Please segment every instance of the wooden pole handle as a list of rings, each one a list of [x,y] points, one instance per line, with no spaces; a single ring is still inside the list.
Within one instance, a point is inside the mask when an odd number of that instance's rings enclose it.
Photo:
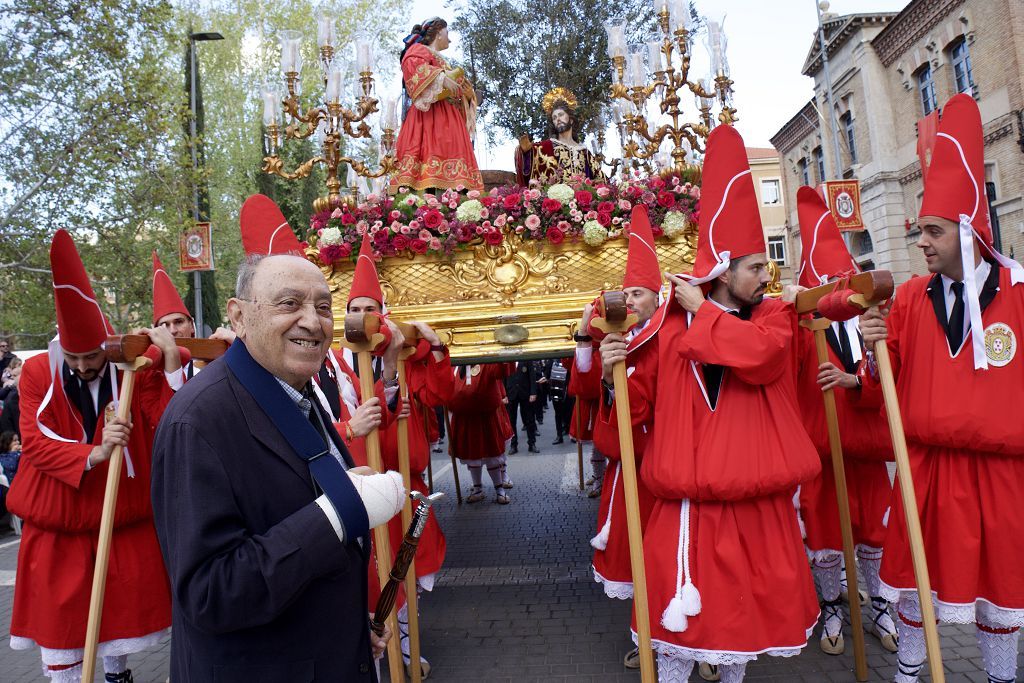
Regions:
[[[412,682],[421,683],[422,675],[420,664],[420,645],[418,615],[418,598],[416,585],[415,558],[410,560],[408,572],[405,577],[405,588],[408,607],[408,621],[410,644],[410,667]],[[397,441],[399,468],[405,490],[412,492],[412,485],[409,446],[409,418],[399,417],[397,427]],[[407,403],[411,412],[412,407],[409,395],[405,360],[399,358],[397,365],[400,401]],[[402,527],[409,528],[412,518],[411,498],[407,496],[401,511]]]
[[[373,529],[375,553],[379,583],[382,590],[386,586],[388,574],[391,564],[391,546],[387,523]],[[387,647],[389,670],[392,683],[401,683],[404,679],[396,619],[392,614],[387,621],[392,633]],[[361,401],[366,401],[375,395],[371,354],[368,350],[355,353],[359,370]],[[376,472],[383,472],[383,467],[378,429],[374,428],[366,437],[367,464]],[[387,410],[387,406],[381,406],[382,411]]]
[[[834,474],[840,524],[848,585],[851,627],[854,649],[855,676],[858,681],[866,681],[868,676],[862,617],[859,596],[859,585],[848,493],[834,390],[830,388],[822,392],[831,454],[831,462]],[[824,329],[814,329],[813,336],[819,365],[829,361],[826,338]]]
[[[108,466],[97,548],[97,554],[92,584],[82,669],[82,683],[92,683],[93,679],[98,646],[113,529],[123,456],[123,447],[117,445],[112,451]],[[136,371],[151,364],[148,358],[141,357],[136,359],[131,369],[125,371],[122,381],[118,405],[117,417],[123,420],[130,419]],[[108,371],[117,372],[112,367]]]
[[[619,434],[622,481],[624,494],[634,595],[634,608],[636,617],[641,676],[642,683],[653,683],[657,680],[652,647],[644,559],[643,555],[642,534],[637,486],[637,476],[632,435],[632,423],[629,406],[628,380],[624,361],[615,364],[613,372],[617,423]]]
[[[577,447],[578,472],[579,478],[579,490],[584,491],[584,474],[583,455],[582,432],[583,434],[582,418],[581,399],[576,396],[574,411],[576,415],[577,433],[576,443]]]
[[[927,562],[908,454],[889,351],[885,339],[874,343],[874,352],[894,449],[898,480],[902,498],[915,578],[917,585],[932,683],[945,683],[939,636],[934,613]]]

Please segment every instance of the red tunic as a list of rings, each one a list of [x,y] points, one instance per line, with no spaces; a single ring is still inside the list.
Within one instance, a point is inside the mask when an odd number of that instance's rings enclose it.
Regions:
[[[881,547],[885,534],[884,521],[891,497],[891,487],[885,460],[892,460],[892,444],[887,423],[874,404],[860,401],[860,391],[834,387],[834,392],[843,452],[854,542],[874,548]],[[801,329],[798,334],[800,361],[798,380],[798,394],[805,427],[823,462],[821,475],[803,484],[800,491],[800,513],[806,528],[806,544],[809,550],[818,557],[843,551],[834,476],[822,390],[817,382],[818,364],[813,331]],[[831,344],[827,344],[829,361],[842,370],[843,364]]]
[[[568,394],[576,398],[569,429],[570,436],[584,442],[593,440],[594,425],[597,419],[601,394],[601,378],[602,374],[600,353],[595,345],[593,353],[591,368],[586,372],[580,372],[574,355],[573,359],[570,378],[567,390]]]
[[[1024,515],[1020,514],[1020,501],[1024,499],[1024,430],[1019,409],[1024,403],[1024,362],[1018,349],[1024,329],[1024,287],[1011,285],[1010,272],[999,267],[997,292],[982,312],[990,369],[974,371],[970,335],[956,355],[951,354],[928,291],[930,285],[941,288],[938,278],[915,277],[899,288],[888,319],[888,342],[907,441],[930,576],[938,619],[965,624],[975,620],[975,601],[986,601],[1001,609],[997,626],[1024,626],[1024,573],[1013,569],[1024,565]],[[897,591],[915,588],[901,494],[895,489],[881,570],[885,598],[897,599]],[[864,372],[865,389],[877,389],[870,373]]]
[[[451,432],[449,436],[453,455],[462,460],[478,460],[503,455],[510,430],[506,409],[502,402],[504,395],[503,380],[510,374],[508,364],[487,364],[479,366],[479,374],[472,376],[469,382],[455,374],[451,399],[447,401],[451,414]]]
[[[21,378],[21,428],[23,451],[20,468],[7,500],[10,511],[25,520],[17,564],[23,569],[18,573],[10,634],[52,649],[76,649],[84,647],[97,540],[109,464],[103,462],[86,473],[86,460],[93,447],[101,443],[104,420],[100,419],[88,443],[66,443],[45,435],[36,424],[37,411],[52,383],[49,356],[44,354],[26,360]],[[137,373],[131,412],[133,426],[127,448],[137,476],[129,479],[126,466],[121,473],[99,642],[142,637],[168,628],[171,624],[169,584],[153,525],[150,495],[151,451],[154,430],[172,394],[160,368]],[[53,387],[52,397],[39,420],[57,435],[73,440],[82,437],[81,416],[58,385]]]
[[[597,533],[601,537],[603,527],[608,526],[608,535],[605,550],[595,547],[592,563],[595,579],[602,584],[607,596],[622,599],[633,598],[633,584],[625,506],[625,493],[620,461],[621,455],[615,403],[608,406],[601,400],[599,414],[593,433],[595,448],[610,459],[610,465],[605,471],[597,520]],[[626,360],[633,443],[637,473],[641,468],[643,454],[653,434],[654,427],[653,416],[657,390],[658,342],[656,336],[646,343],[631,351]],[[645,528],[655,500],[642,478],[638,476],[637,483],[641,528]]]
[[[659,392],[655,406],[656,430],[646,450],[642,475],[657,499],[646,530],[644,547],[653,642],[658,652],[715,664],[739,663],[761,654],[792,656],[803,647],[818,618],[817,600],[791,498],[797,485],[817,475],[821,463],[802,426],[796,404],[795,316],[791,306],[770,299],[753,308],[749,322],[730,316],[710,302],[703,303],[687,330],[687,315],[673,303],[660,332],[658,385],[672,390]],[[675,597],[681,597],[688,573],[703,603],[699,613],[688,617],[683,630],[669,630],[661,620]],[[720,394],[713,411],[707,398],[701,363],[724,365]],[[681,533],[681,522],[688,516],[687,534]]]
[[[483,190],[483,183],[467,128],[467,107],[475,107],[475,97],[467,80],[462,77],[459,82],[473,100],[472,104],[445,99],[436,101],[443,88],[444,71],[451,71],[450,65],[436,52],[424,46],[417,44],[410,47],[403,58],[401,65],[406,91],[414,103],[401,126],[396,145],[397,168],[392,176],[391,188],[408,187],[414,190],[430,188],[460,188]]]
[[[441,378],[431,381],[428,377],[432,374],[448,377],[452,371],[447,353],[442,361],[436,361],[429,352],[425,359],[406,362],[406,374],[410,397],[414,399],[411,403],[411,415],[407,418],[411,483],[411,487],[425,495],[430,494],[423,477],[430,457],[430,447],[425,430],[424,413],[431,419],[435,418],[433,408],[441,404],[441,398],[429,388]],[[415,558],[415,569],[417,577],[433,575],[441,568],[445,557],[446,541],[432,509],[417,548]],[[399,424],[397,420],[382,433],[382,447],[385,469],[400,471],[397,441]],[[389,522],[393,553],[399,548],[406,531],[400,514]]]

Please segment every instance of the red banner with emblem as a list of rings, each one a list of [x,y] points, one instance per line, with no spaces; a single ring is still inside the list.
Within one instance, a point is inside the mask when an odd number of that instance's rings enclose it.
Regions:
[[[824,182],[824,198],[832,213],[839,231],[856,230],[861,230],[865,228],[862,216],[861,209],[859,180],[841,180]]]
[[[203,271],[214,270],[214,262],[212,248],[212,231],[210,222],[198,222],[192,228],[182,233],[179,239],[179,262],[181,271]]]
[[[939,124],[939,114],[938,110],[934,110],[933,112],[918,121],[917,126],[918,139],[917,144],[917,152],[920,162],[922,174],[922,183],[926,180],[928,169],[930,165],[932,153],[936,141]]]

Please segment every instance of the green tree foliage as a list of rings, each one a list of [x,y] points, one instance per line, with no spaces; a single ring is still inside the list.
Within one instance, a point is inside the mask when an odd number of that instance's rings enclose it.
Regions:
[[[593,131],[596,115],[608,105],[612,71],[603,22],[615,16],[627,18],[631,40],[640,41],[655,25],[655,14],[650,0],[468,0],[452,25],[466,43],[462,47],[468,71],[482,97],[481,111],[491,125],[487,133],[493,143],[501,131],[514,139],[527,132],[534,140],[546,136],[547,122],[540,104],[544,94],[555,86],[569,87],[580,101],[577,116],[582,132]]]
[[[148,321],[150,249],[166,244],[167,226],[173,225],[187,195],[173,170],[173,134],[178,114],[171,94],[177,74],[167,72],[173,9],[163,0],[96,0],[86,3],[69,0],[3,0],[0,9],[0,130],[0,330],[19,333],[16,343],[22,347],[41,347],[52,333],[54,320],[48,260],[49,239],[57,228],[69,229],[77,240],[98,294],[107,300],[105,308],[114,325],[123,329],[131,322]]]

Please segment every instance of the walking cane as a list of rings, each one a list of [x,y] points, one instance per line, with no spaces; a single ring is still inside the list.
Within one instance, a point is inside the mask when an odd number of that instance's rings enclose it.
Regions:
[[[892,440],[911,553],[913,567],[919,598],[931,679],[935,683],[944,683],[940,643],[935,617],[928,570],[909,459],[888,348],[885,340],[878,340],[872,350],[878,366],[878,373]],[[797,313],[806,313],[816,310],[822,298],[834,292],[841,299],[834,308],[847,308],[850,319],[860,311],[878,306],[893,295],[894,285],[891,273],[887,271],[871,271],[850,277],[846,290],[838,291],[838,283],[829,284],[799,293],[796,300]]]
[[[413,683],[422,683],[422,674],[420,660],[420,645],[418,615],[418,597],[414,564],[415,546],[412,555],[409,559],[404,576],[406,597],[408,608],[408,621],[410,645],[410,670]],[[406,402],[411,412],[412,408],[406,372],[406,359],[415,354],[416,350],[415,345],[419,337],[417,328],[412,325],[397,323],[405,340],[405,348],[400,352],[397,367],[400,400]],[[412,485],[409,446],[409,420],[405,417],[399,417],[397,427],[397,443],[400,472],[406,491],[413,492]],[[409,529],[412,519],[411,498],[407,498],[401,512],[402,525]],[[429,443],[428,445],[428,464],[429,462]],[[429,503],[425,506],[429,510]]]
[[[830,388],[822,392],[824,402],[833,471],[834,475],[844,555],[850,596],[858,596],[858,578],[848,493],[834,390]],[[855,677],[859,681],[866,681],[868,675],[860,601],[850,599],[850,617],[854,648]],[[800,321],[802,326],[813,331],[818,364],[829,362],[825,332],[831,323],[826,317]]]
[[[91,593],[82,670],[82,682],[92,683],[98,646],[115,513],[120,481],[120,475],[124,456],[123,447],[118,446],[113,449],[109,460]],[[127,421],[130,417],[136,372],[151,365],[163,362],[158,348],[152,347],[148,335],[109,336],[104,346],[107,359],[124,371],[117,408],[117,417]],[[195,345],[194,358],[215,359],[226,350],[226,343],[213,340],[176,340],[179,346],[186,346],[188,342],[203,342]]]
[[[641,676],[642,683],[654,683],[656,679],[649,618],[642,540],[642,534],[637,487],[637,479],[629,402],[628,385],[625,362],[615,363],[613,374],[617,423],[619,435],[622,479],[625,502],[631,566],[634,592],[634,608],[636,617]],[[638,323],[636,315],[628,312],[624,294],[619,291],[604,292],[598,303],[598,312],[590,324],[607,333],[624,333]]]
[[[359,375],[361,400],[365,401],[375,395],[371,355],[386,339],[379,331],[383,323],[381,317],[375,314],[354,313],[345,316],[345,337],[342,344],[353,352],[357,360]],[[391,547],[387,523],[373,529],[373,537],[379,582],[382,589],[387,581],[388,569],[391,565]],[[389,670],[392,683],[402,683],[404,679],[399,641],[396,617],[392,616],[386,621],[393,635],[387,646]],[[365,436],[368,465],[376,472],[383,472],[380,442],[378,428],[374,429]]]
[[[583,491],[584,487],[583,447],[582,442],[583,427],[582,420],[581,397],[577,396],[575,400],[574,412],[576,413],[577,436],[576,440],[578,465],[579,491]]]
[[[462,506],[463,500],[460,483],[458,467],[453,450],[453,441],[452,422],[450,414],[446,406],[443,410],[447,429],[448,451],[451,461],[452,469],[455,485],[457,497],[457,504]]]

